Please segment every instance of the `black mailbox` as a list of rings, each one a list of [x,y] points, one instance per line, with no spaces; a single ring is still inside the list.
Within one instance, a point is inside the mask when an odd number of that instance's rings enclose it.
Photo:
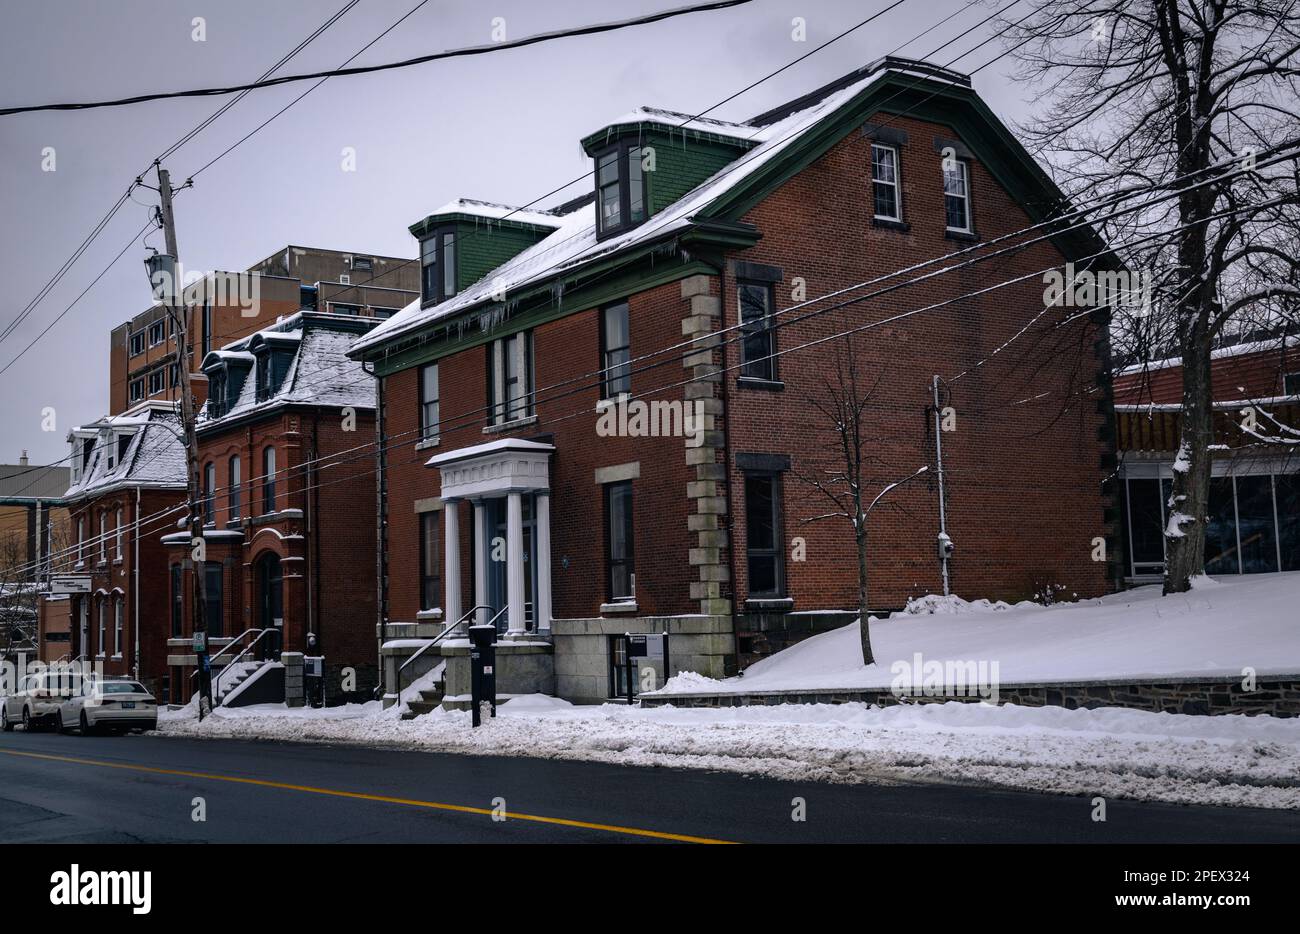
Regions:
[[[468,632],[471,645],[470,655],[471,667],[471,707],[473,728],[480,726],[481,720],[480,706],[484,700],[490,701],[491,716],[495,717],[496,709],[495,652],[494,644],[497,636],[496,626],[489,624],[478,624],[469,627]]]

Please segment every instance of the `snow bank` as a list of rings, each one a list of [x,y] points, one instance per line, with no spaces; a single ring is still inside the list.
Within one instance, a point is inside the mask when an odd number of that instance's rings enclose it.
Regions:
[[[1295,608],[1300,604],[1300,572],[1195,579],[1192,592],[1164,597],[1156,585],[1092,600],[1051,605],[995,603],[929,596],[912,602],[906,610],[870,623],[876,664],[868,668],[861,664],[856,623],[806,640],[749,667],[742,677],[717,681],[682,674],[668,680],[656,695],[890,687],[894,662],[911,663],[915,652],[932,661],[997,661],[1001,682],[1068,682],[1196,676],[1242,677],[1243,668],[1253,668],[1258,676],[1300,673],[1300,629]]]
[[[500,706],[498,717],[473,730],[468,712],[438,711],[406,722],[370,703],[359,707],[291,710],[281,707],[219,709],[201,724],[191,717],[162,719],[163,735],[251,738],[354,744],[478,755],[512,755],[636,765],[733,771],[785,779],[841,782],[928,781],[984,784],[1049,792],[1171,802],[1279,808],[1300,808],[1300,721],[1261,717],[1196,717],[1117,709],[1075,710],[953,703],[875,707],[858,704],[717,708],[575,707],[551,697],[524,696]]]

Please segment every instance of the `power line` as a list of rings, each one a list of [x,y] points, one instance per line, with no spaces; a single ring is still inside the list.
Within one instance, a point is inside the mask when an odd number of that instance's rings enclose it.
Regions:
[[[404,68],[439,60],[488,54],[556,40],[610,32],[657,22],[694,13],[711,12],[747,4],[753,0],[716,0],[714,2],[667,10],[639,17],[537,34],[520,39],[447,50],[400,61],[374,65],[350,67],[280,77],[238,85],[146,94],[131,97],[91,102],[47,104],[0,108],[0,116],[39,111],[68,111],[120,106],[157,100],[190,97],[216,96],[320,78],[357,75]]]
[[[787,348],[777,350],[763,359],[774,358],[818,346],[826,342],[902,321],[917,315],[988,293],[1041,276],[1046,272],[1056,268],[1056,264],[940,301],[909,309],[882,319],[830,334]],[[384,443],[372,442],[351,449],[364,452],[348,458],[341,457],[346,452],[308,460],[294,468],[278,472],[273,475],[276,480],[287,479],[304,472],[315,464],[320,464],[318,471],[353,462],[370,454],[367,448],[376,447],[375,454],[386,452],[418,443],[422,438],[417,437],[397,444],[390,440]],[[699,377],[694,376],[665,384],[628,396],[629,400],[655,396],[663,392],[698,381]],[[379,468],[375,468],[335,480],[309,484],[295,491],[301,493],[342,482],[346,482],[372,473]],[[565,414],[547,417],[548,425],[592,414],[589,407],[582,406]],[[152,523],[157,519],[185,509],[183,503],[141,519],[139,523]],[[440,425],[439,436],[477,427],[477,418],[462,425],[455,425],[444,428]],[[1225,217],[1257,206],[1227,209],[1198,222]],[[215,500],[217,494],[228,492],[232,487],[219,487],[204,491],[204,499],[211,498]],[[1172,231],[1161,231],[1138,239],[1135,244],[1168,236]],[[82,541],[83,550],[87,543],[100,543],[117,534],[114,532]],[[726,373],[744,366],[752,361],[743,361],[720,368],[717,373]],[[865,296],[838,303],[832,310],[861,302],[873,296]],[[1103,256],[1111,251],[1108,247],[1080,260],[1089,260]],[[247,483],[250,489],[265,477],[252,477]],[[418,428],[391,437],[400,437],[406,434],[418,434],[423,430]],[[550,402],[573,393],[568,392],[543,401]],[[408,463],[413,463],[425,457],[421,452]],[[70,554],[78,549],[71,547],[64,554]],[[456,418],[468,417],[477,414],[472,412]],[[1062,323],[1070,323],[1072,318]]]
[[[58,283],[103,231],[115,215],[131,197],[134,190],[142,185],[141,178],[150,167],[146,166],[134,180],[68,259],[64,261],[54,275],[28,304],[0,334],[0,343],[9,337],[27,318]],[[350,0],[347,4],[313,31],[309,36],[287,53],[260,77],[267,78],[306,47],[354,6],[360,0]],[[182,147],[242,99],[246,95],[240,94],[184,134],[159,155],[155,161],[159,161]]]

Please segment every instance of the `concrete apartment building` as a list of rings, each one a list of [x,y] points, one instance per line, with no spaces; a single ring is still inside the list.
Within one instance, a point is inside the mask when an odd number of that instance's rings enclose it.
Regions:
[[[1093,235],[1080,231],[880,297],[804,314],[783,311],[803,300],[854,286],[1038,223],[1064,203],[1060,192],[958,73],[889,58],[742,124],[641,108],[583,139],[595,173],[592,195],[547,213],[458,200],[411,226],[421,244],[422,298],[357,341],[351,353],[380,377],[380,629],[391,701],[398,667],[447,624],[470,616],[498,622],[497,691],[544,691],[585,703],[636,693],[647,666],[657,681],[685,670],[720,678],[796,640],[853,620],[858,595],[856,551],[848,524],[817,521],[829,506],[803,479],[836,470],[837,438],[822,409],[838,355],[847,355],[874,389],[867,417],[874,459],[868,479],[877,490],[936,461],[933,377],[942,383],[946,517],[957,550],[947,566],[953,591],[967,597],[1024,599],[1059,587],[1085,598],[1113,587],[1113,569],[1091,557],[1096,537],[1114,538],[1115,503],[1102,484],[1114,467],[1107,314],[1075,315],[1068,324],[1045,318],[1042,278],[979,295],[988,286],[1105,251]],[[871,605],[885,609],[942,589],[938,473],[932,469],[871,515]],[[427,669],[437,676],[425,702],[459,702],[468,690],[465,640],[448,638],[407,670],[403,684]],[[675,426],[609,418],[638,399],[684,416]],[[843,332],[869,326],[848,345]]]
[[[235,290],[225,287],[229,276],[212,272],[185,287],[184,296],[186,323],[191,338],[192,382],[199,404],[206,398],[206,378],[199,366],[210,351],[249,335],[303,308],[384,319],[418,295],[419,267],[414,260],[370,254],[351,253],[290,245],[243,270],[248,294],[255,288],[257,300],[250,304],[241,303]],[[142,401],[176,401],[179,383],[172,366],[175,349],[175,329],[165,308],[158,304],[113,329],[110,335],[109,414],[117,414]]]

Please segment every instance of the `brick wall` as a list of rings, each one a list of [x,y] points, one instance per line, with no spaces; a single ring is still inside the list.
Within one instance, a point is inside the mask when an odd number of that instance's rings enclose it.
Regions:
[[[1091,561],[1094,537],[1105,534],[1102,480],[1109,454],[1104,328],[1084,318],[1065,328],[1033,327],[990,362],[981,364],[1023,328],[1042,307],[1042,278],[867,332],[853,343],[861,374],[880,385],[870,410],[871,482],[877,488],[934,461],[930,399],[932,374],[953,380],[943,403],[956,409],[956,430],[944,435],[950,533],[959,547],[952,568],[953,589],[964,596],[1020,599],[1050,586],[1087,597],[1107,590],[1107,565]],[[516,433],[554,442],[552,516],[554,615],[559,618],[594,617],[605,594],[603,502],[592,476],[596,468],[639,461],[639,478],[633,481],[638,615],[700,613],[692,551],[736,579],[719,581],[718,596],[747,596],[742,473],[732,468],[717,489],[727,509],[718,522],[736,548],[702,555],[690,515],[699,515],[699,463],[688,463],[682,439],[596,437],[595,388],[538,404],[538,423]],[[782,267],[776,307],[790,306],[793,277],[803,277],[810,297],[967,246],[944,236],[940,161],[931,141],[953,131],[912,120],[894,120],[910,137],[901,154],[906,231],[872,226],[869,141],[855,132],[744,217],[762,231],[761,242],[731,258]],[[795,470],[785,476],[785,539],[806,538],[807,561],[785,563],[795,610],[847,608],[856,604],[856,560],[847,525],[804,522],[828,509],[794,478],[831,467],[834,436],[814,407],[838,341],[781,358],[779,392],[742,388],[733,369],[707,395],[723,402],[714,430],[726,430],[727,453],[789,454]],[[385,379],[389,451],[390,620],[413,620],[418,607],[418,537],[414,501],[438,495],[438,472],[422,465],[429,456],[498,437],[484,432],[485,350],[479,346],[440,361],[442,437],[436,450],[411,451],[418,421],[416,369]],[[872,515],[872,605],[898,606],[912,595],[939,590],[937,495],[932,477],[902,489]],[[777,347],[787,347],[1063,262],[1054,247],[1042,245],[780,330]],[[632,356],[678,343],[700,296],[719,300],[722,324],[735,323],[734,277],[729,272],[706,280],[703,294],[685,295],[678,281],[630,297]],[[599,367],[598,311],[590,308],[536,328],[536,384],[541,387],[587,375]],[[972,168],[974,224],[988,240],[1031,223],[978,162]],[[633,375],[633,393],[684,379],[680,358],[667,365]],[[464,606],[472,605],[468,508],[461,512]],[[711,352],[716,366],[734,367],[738,349],[734,343]],[[682,399],[681,386],[657,398]]]
[[[1283,376],[1289,373],[1300,373],[1300,358],[1294,347],[1279,347],[1259,352],[1221,356],[1213,360],[1211,366],[1212,395],[1215,400],[1236,400],[1269,398],[1283,394]],[[1126,372],[1114,377],[1115,404],[1177,404],[1181,402],[1182,388],[1182,370],[1176,365],[1145,371]]]

